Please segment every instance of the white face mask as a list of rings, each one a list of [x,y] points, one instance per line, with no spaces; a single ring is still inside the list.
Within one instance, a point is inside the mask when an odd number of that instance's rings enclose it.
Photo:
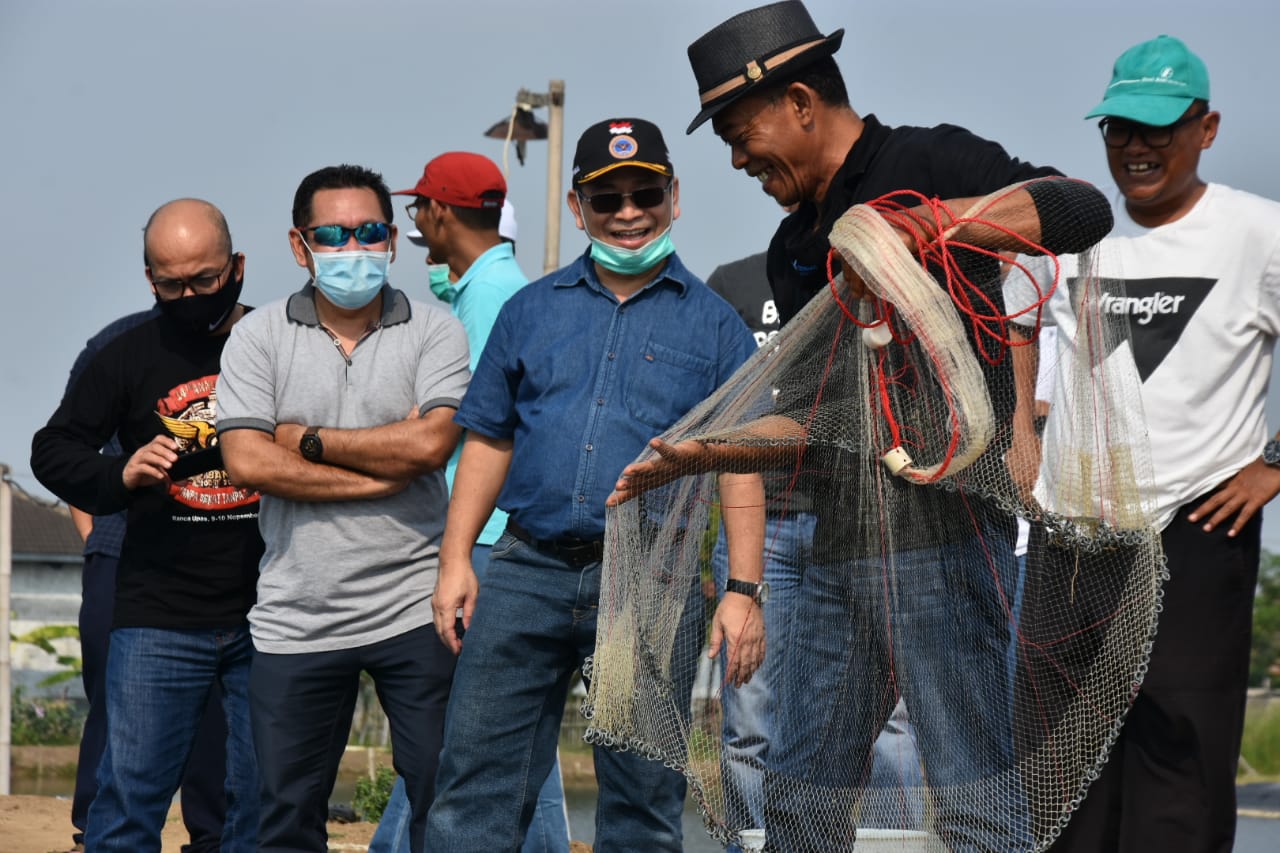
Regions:
[[[353,310],[365,307],[375,298],[386,280],[392,253],[364,250],[314,253],[307,245],[307,250],[311,255],[315,269],[313,280],[316,287],[329,301],[340,307]]]

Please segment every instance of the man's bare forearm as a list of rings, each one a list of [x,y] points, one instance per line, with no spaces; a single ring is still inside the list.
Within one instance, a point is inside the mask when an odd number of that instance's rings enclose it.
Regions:
[[[323,461],[328,464],[360,472],[376,478],[407,480],[444,467],[453,452],[462,431],[452,420],[455,409],[451,407],[440,407],[431,410],[421,417],[415,416],[376,427],[344,429],[316,425],[323,445]],[[296,447],[303,431],[302,425],[279,425],[276,442],[290,449]]]
[[[765,496],[762,478],[757,474],[743,474],[723,473],[718,478],[721,501],[721,517],[725,527],[729,556],[729,577],[756,583],[763,578],[763,557],[765,542]]]
[[[699,470],[731,473],[750,473],[793,465],[805,447],[806,431],[795,419],[781,415],[769,415],[744,425],[726,436],[718,436],[705,440],[707,454]]]
[[[1015,409],[1013,417],[1013,429],[1034,432],[1035,400],[1036,382],[1039,366],[1039,343],[1032,339],[1033,330],[1010,323],[1008,328],[1014,343],[1030,342],[1023,345],[1016,345],[1010,348],[1015,390]]]
[[[224,465],[233,483],[277,497],[299,501],[324,502],[380,498],[401,491],[407,484],[409,478],[381,478],[325,463],[314,463],[303,459],[299,453],[276,443],[270,434],[252,429],[237,429],[218,434]]]
[[[441,568],[459,557],[469,560],[471,551],[493,511],[511,463],[513,445],[511,440],[490,438],[473,432],[468,435],[456,470],[441,550]]]

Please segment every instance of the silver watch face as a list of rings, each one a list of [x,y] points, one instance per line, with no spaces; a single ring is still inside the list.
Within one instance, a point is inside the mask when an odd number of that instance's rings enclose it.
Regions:
[[[769,599],[770,588],[768,582],[761,582],[757,589],[756,600],[762,605]]]
[[[1267,442],[1264,448],[1262,457],[1265,464],[1272,466],[1280,466],[1280,440],[1273,439]]]

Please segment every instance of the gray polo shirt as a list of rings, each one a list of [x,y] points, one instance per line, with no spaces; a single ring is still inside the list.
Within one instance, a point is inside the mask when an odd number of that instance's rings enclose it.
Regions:
[[[323,652],[369,645],[432,623],[429,597],[437,579],[439,547],[448,501],[443,469],[419,477],[398,494],[381,499],[339,502],[300,502],[262,494],[259,522],[265,544],[256,604],[248,614],[256,649],[269,653]],[[464,328],[448,311],[412,301],[388,285],[382,289],[383,311],[378,326],[357,344],[348,359],[316,318],[315,289],[310,284],[287,299],[250,312],[235,325],[223,352],[217,389],[219,433],[245,428],[273,432],[277,422],[341,428],[375,427],[403,419],[417,405],[423,413],[438,406],[457,407],[469,380],[467,343]]]

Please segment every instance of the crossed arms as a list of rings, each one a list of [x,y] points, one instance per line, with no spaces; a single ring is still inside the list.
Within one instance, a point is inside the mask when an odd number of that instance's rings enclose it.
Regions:
[[[443,467],[456,446],[461,430],[451,419],[456,409],[442,405],[420,416],[416,407],[402,420],[379,426],[355,429],[321,428],[319,434],[324,445],[323,462],[311,462],[300,455],[299,441],[307,425],[287,423],[276,424],[274,434],[251,428],[233,428],[219,434],[225,467],[233,482],[274,496],[297,501],[337,501],[371,499],[394,494],[404,489],[413,478]]]

